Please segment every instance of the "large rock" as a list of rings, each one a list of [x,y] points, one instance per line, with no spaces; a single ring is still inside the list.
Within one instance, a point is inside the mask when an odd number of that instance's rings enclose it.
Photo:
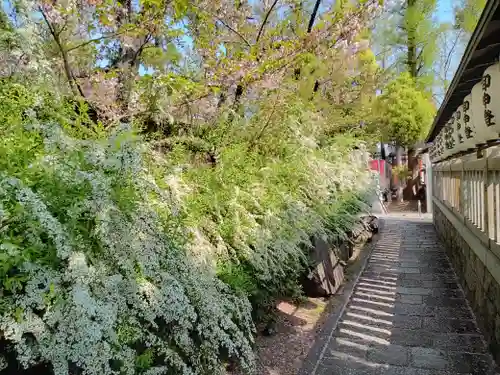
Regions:
[[[306,295],[310,297],[324,297],[335,294],[344,280],[344,271],[348,260],[352,257],[354,248],[356,246],[370,241],[374,233],[378,232],[378,219],[374,216],[363,216],[353,227],[348,234],[349,238],[340,244],[329,244],[322,239],[318,238],[313,239],[313,247],[310,251],[309,256],[311,266],[308,273],[302,277],[302,286]]]
[[[310,253],[310,259],[313,265],[308,275],[303,277],[302,284],[305,294],[310,297],[325,297],[336,293],[344,279],[344,270],[345,262],[341,261],[337,250],[321,239],[315,239],[313,248]]]

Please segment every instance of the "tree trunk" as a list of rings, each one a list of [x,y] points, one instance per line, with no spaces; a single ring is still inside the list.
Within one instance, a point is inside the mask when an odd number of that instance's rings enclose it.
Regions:
[[[418,73],[418,63],[416,37],[416,26],[408,21],[407,28],[407,61],[408,71],[412,78],[416,80]],[[417,173],[418,163],[416,163],[416,158],[414,157],[414,153],[409,151],[407,157],[407,165],[408,171],[411,171],[411,175],[412,177],[408,184],[406,188],[406,195],[409,200],[413,199],[413,194],[412,190],[414,183],[414,178]],[[416,6],[416,0],[407,0],[407,5],[408,9]],[[408,12],[411,14],[413,12]]]
[[[404,196],[406,200],[412,200],[416,199],[413,188],[415,185],[415,191],[418,192],[419,185],[418,183],[419,167],[418,158],[415,150],[408,150],[407,163],[408,171],[411,172],[411,179],[409,179],[407,184],[404,190]]]
[[[407,62],[408,70],[412,78],[417,78],[417,55],[416,34],[416,30],[415,25],[407,21]],[[408,9],[407,12],[411,14],[408,10],[416,5],[416,0],[407,0],[407,5]]]
[[[397,176],[397,201],[399,202],[403,202],[403,186],[404,182],[402,178],[399,176]],[[404,150],[405,149],[401,146],[397,145],[396,148],[396,168],[400,169],[399,168],[402,164],[402,158]]]

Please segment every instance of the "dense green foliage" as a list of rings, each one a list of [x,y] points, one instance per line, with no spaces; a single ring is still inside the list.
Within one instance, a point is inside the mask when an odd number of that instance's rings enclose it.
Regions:
[[[413,77],[418,79],[429,89],[433,83],[434,78],[434,64],[439,51],[438,46],[440,35],[444,33],[450,25],[436,20],[435,14],[438,4],[438,0],[406,0],[388,4],[388,20],[377,25],[377,33],[376,38],[383,43],[383,55],[394,60],[395,71],[401,73],[406,71]]]
[[[0,200],[1,210],[2,299],[0,325],[4,337],[10,340],[18,354],[18,360],[22,366],[31,366],[39,362],[50,362],[55,374],[75,373],[79,367],[88,374],[185,373],[220,373],[220,358],[238,357],[245,369],[252,365],[251,343],[253,330],[248,301],[233,294],[227,286],[218,281],[210,270],[194,264],[186,252],[181,221],[172,213],[167,192],[157,185],[148,160],[146,145],[125,125],[108,134],[95,128],[92,136],[84,135],[79,128],[61,125],[61,116],[43,96],[30,93],[24,86],[4,84],[0,90],[2,127]]]
[[[457,4],[455,6],[455,29],[464,31],[468,38],[475,28],[478,20],[486,4],[486,0],[462,0]]]
[[[429,97],[417,87],[415,80],[407,73],[403,73],[385,87],[384,91],[377,99],[377,108],[378,122],[383,124],[381,137],[388,142],[394,141],[399,145],[405,147],[411,147],[426,136],[432,122],[435,110]]]
[[[65,105],[55,108],[50,95],[29,92],[22,84],[3,84],[0,94],[2,130],[1,169],[2,300],[0,326],[5,337],[11,340],[23,367],[39,362],[51,362],[55,374],[70,374],[77,366],[89,374],[182,373],[216,374],[221,371],[221,359],[237,358],[244,369],[251,369],[252,359],[251,344],[253,331],[251,305],[256,313],[281,297],[290,297],[298,293],[298,278],[307,265],[307,252],[311,236],[323,236],[333,241],[341,239],[364,207],[363,198],[369,187],[364,152],[352,153],[353,140],[331,139],[319,148],[312,135],[295,121],[312,116],[305,108],[296,107],[289,130],[267,155],[249,148],[245,132],[225,133],[232,140],[218,156],[216,167],[196,166],[183,145],[175,146],[167,157],[137,136],[129,126],[115,128],[111,133],[97,127],[82,130],[78,123],[88,123],[84,116],[75,121],[73,112]]]

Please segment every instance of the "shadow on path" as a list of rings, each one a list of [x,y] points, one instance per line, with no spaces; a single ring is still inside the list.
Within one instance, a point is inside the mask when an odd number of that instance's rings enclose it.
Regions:
[[[364,270],[357,281],[347,304],[335,325],[320,334],[327,337],[312,349],[316,354],[308,357],[316,359],[304,365],[301,375],[373,375],[377,374],[398,375],[454,375],[458,374],[481,375],[496,374],[493,362],[449,262],[430,221],[418,218],[393,216],[385,218],[381,235]]]

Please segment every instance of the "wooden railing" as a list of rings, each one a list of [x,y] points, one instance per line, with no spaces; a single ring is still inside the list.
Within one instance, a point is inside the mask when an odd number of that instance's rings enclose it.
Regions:
[[[500,145],[482,151],[483,155],[471,154],[433,165],[432,193],[435,199],[444,205],[458,217],[478,238],[485,245],[498,256],[500,256]]]

